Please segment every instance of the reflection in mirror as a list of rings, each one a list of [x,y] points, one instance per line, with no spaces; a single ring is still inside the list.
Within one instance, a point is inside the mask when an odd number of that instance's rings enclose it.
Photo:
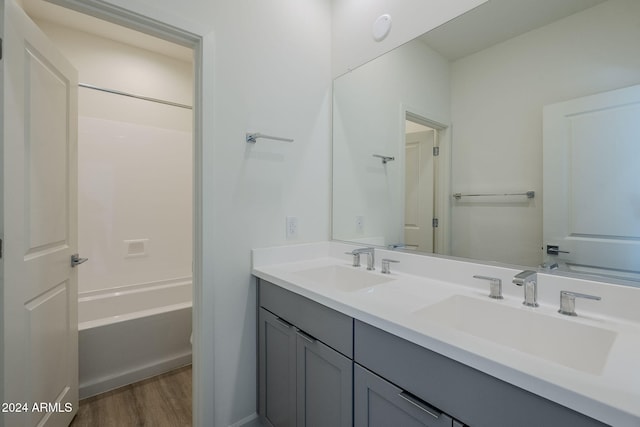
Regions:
[[[632,86],[640,84],[640,60],[635,41],[640,39],[640,1],[627,0],[494,0],[334,80],[333,189],[333,239],[526,266],[557,265],[562,269],[640,280],[640,148],[636,142],[640,133],[640,97]],[[383,164],[371,154],[395,157],[394,161]],[[561,219],[549,219],[553,211],[561,212]],[[415,124],[431,129],[412,130]],[[557,140],[557,133],[572,137]],[[583,143],[585,148],[566,151]],[[607,99],[591,99],[598,93]],[[440,155],[433,157],[435,146]]]

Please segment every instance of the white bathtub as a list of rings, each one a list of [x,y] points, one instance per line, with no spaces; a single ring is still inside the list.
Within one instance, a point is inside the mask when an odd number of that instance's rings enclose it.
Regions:
[[[190,278],[99,291],[87,292],[79,295],[78,315],[79,319],[79,370],[80,398],[88,397],[162,373],[191,363],[191,347],[190,343],[192,302],[192,284]]]

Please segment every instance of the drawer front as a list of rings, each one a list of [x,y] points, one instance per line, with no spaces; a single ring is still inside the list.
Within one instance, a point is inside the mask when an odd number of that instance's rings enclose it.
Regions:
[[[556,426],[604,426],[604,424],[522,389],[374,327],[356,320],[354,327],[354,361],[466,424],[475,427],[518,426],[523,427]]]
[[[302,330],[309,335],[323,342],[351,359],[353,358],[353,322],[352,318],[320,304],[263,280],[259,280],[259,302],[261,306]]]
[[[452,427],[452,418],[406,392],[355,363],[354,366],[354,427],[385,427],[392,426],[415,427]]]

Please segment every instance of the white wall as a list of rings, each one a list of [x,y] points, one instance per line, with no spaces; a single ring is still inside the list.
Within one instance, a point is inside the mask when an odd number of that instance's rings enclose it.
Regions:
[[[79,148],[78,152],[79,252],[90,260],[78,273],[80,292],[95,291],[130,285],[164,283],[178,283],[191,280],[192,256],[192,136],[189,132],[118,121],[80,116],[78,128]],[[142,255],[136,245],[145,245]]]
[[[209,324],[201,324],[196,358],[199,389],[198,414],[200,426],[226,426],[253,414],[256,408],[255,329],[255,286],[250,274],[250,248],[287,243],[283,226],[286,214],[299,216],[299,242],[329,239],[330,197],[331,86],[332,70],[331,29],[332,0],[311,0],[303,2],[292,0],[196,0],[188,2],[169,0],[105,0],[109,4],[196,32],[205,38],[203,88],[204,130],[202,200],[204,265],[200,266],[203,287],[200,294],[198,321],[209,320]],[[358,65],[379,55],[378,46],[368,41],[352,44],[340,37],[335,42],[344,61]],[[412,0],[412,7],[405,10],[414,28],[422,26],[427,12],[442,11],[451,17],[458,13],[453,11],[468,1],[458,1],[456,8],[447,1],[439,0],[439,8],[423,8],[420,0]],[[295,138],[296,142],[291,145],[264,141],[252,147],[243,142],[247,129]],[[350,66],[338,65],[336,75]],[[340,25],[351,25],[347,14]],[[410,35],[385,51],[411,39]],[[362,59],[349,62],[351,55]],[[419,16],[415,10],[426,11]],[[370,26],[368,17],[363,25]]]
[[[227,425],[255,411],[256,384],[255,343],[255,286],[250,274],[250,248],[285,244],[285,216],[299,217],[298,242],[329,239],[330,187],[330,113],[331,93],[330,54],[330,2],[326,0],[298,1],[292,0],[224,1],[217,3],[214,21],[216,32],[216,113],[213,120],[218,123],[214,144],[215,158],[214,230],[216,278],[210,285],[215,287],[214,318],[218,326],[214,332],[216,425]],[[296,139],[292,144],[265,140],[251,146],[244,142],[245,130]]]
[[[313,0],[302,2],[291,0],[257,0],[175,2],[171,0],[109,0],[112,4],[198,31],[206,37],[206,43],[213,39],[214,48],[205,52],[205,67],[214,66],[203,76],[205,121],[203,202],[204,264],[202,270],[203,283],[200,319],[210,319],[210,323],[201,326],[198,348],[202,356],[197,374],[200,390],[199,413],[201,426],[226,426],[252,415],[256,409],[256,351],[255,284],[250,272],[250,250],[254,247],[285,244],[285,216],[294,215],[299,217],[299,242],[329,239],[330,194],[331,12],[330,0]],[[296,139],[292,144],[264,140],[249,146],[243,140],[247,129]]]
[[[450,66],[447,60],[419,40],[414,40],[334,80],[333,141],[333,237],[337,239],[365,241],[387,244],[404,242],[404,126],[405,122],[404,109],[445,125],[450,122]],[[364,216],[364,229],[361,234],[356,231],[355,216]],[[396,158],[383,166],[380,159],[372,157],[373,153]]]
[[[38,20],[37,24],[53,41],[78,70],[79,82],[135,94],[191,105],[193,96],[193,65],[189,62],[94,35],[64,27],[46,21]],[[160,127],[190,131],[192,126],[192,111],[115,95],[105,94],[87,89],[79,88],[79,115],[84,116],[98,117]]]
[[[92,90],[79,88],[78,170],[78,246],[80,254],[90,260],[78,272],[80,293],[132,285],[190,279],[192,266],[192,114],[189,110]],[[80,82],[111,89],[188,104],[192,103],[193,81],[191,63],[39,20],[39,25],[78,70]],[[144,256],[128,256],[126,240],[145,240]]]
[[[640,57],[634,40],[640,40],[640,3],[633,0],[612,0],[452,63],[452,117],[454,129],[452,186],[454,192],[502,192],[536,190],[536,197],[531,203],[522,198],[515,202],[498,203],[494,201],[454,203],[452,210],[452,254],[457,256],[506,262],[525,265],[535,265],[541,262],[542,228],[542,106],[549,104],[640,83]]]
[[[395,48],[485,2],[487,0],[405,0],[401,1],[391,0],[337,0],[333,2],[332,39],[333,76],[336,77],[365,63]],[[375,20],[383,14],[389,14],[392,19],[391,31],[385,40],[377,43],[372,36],[372,27]]]

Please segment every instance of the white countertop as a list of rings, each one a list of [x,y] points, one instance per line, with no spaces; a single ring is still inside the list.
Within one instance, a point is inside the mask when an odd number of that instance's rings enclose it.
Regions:
[[[390,279],[386,283],[349,292],[339,290],[301,276],[300,271],[335,265],[351,266],[351,256],[343,253],[359,247],[339,242],[322,242],[309,244],[257,249],[253,251],[253,275],[263,279],[438,353],[608,424],[615,426],[640,426],[640,288],[608,284],[600,282],[538,273],[538,309],[522,306],[522,288],[511,285],[511,280],[520,270],[428,256],[376,249],[376,271],[368,273]],[[522,310],[533,310],[538,314],[617,332],[616,338],[600,373],[589,373],[522,352],[436,323],[423,321],[410,314],[455,295],[463,295]],[[576,304],[577,318],[557,314],[560,289],[600,295],[603,301],[578,300]],[[495,301],[487,298],[489,286],[486,281],[474,279],[473,274],[502,278],[504,300]],[[384,258],[391,258],[401,261],[391,265],[392,275],[381,275],[380,260]],[[362,256],[362,264],[366,266],[366,256]]]

